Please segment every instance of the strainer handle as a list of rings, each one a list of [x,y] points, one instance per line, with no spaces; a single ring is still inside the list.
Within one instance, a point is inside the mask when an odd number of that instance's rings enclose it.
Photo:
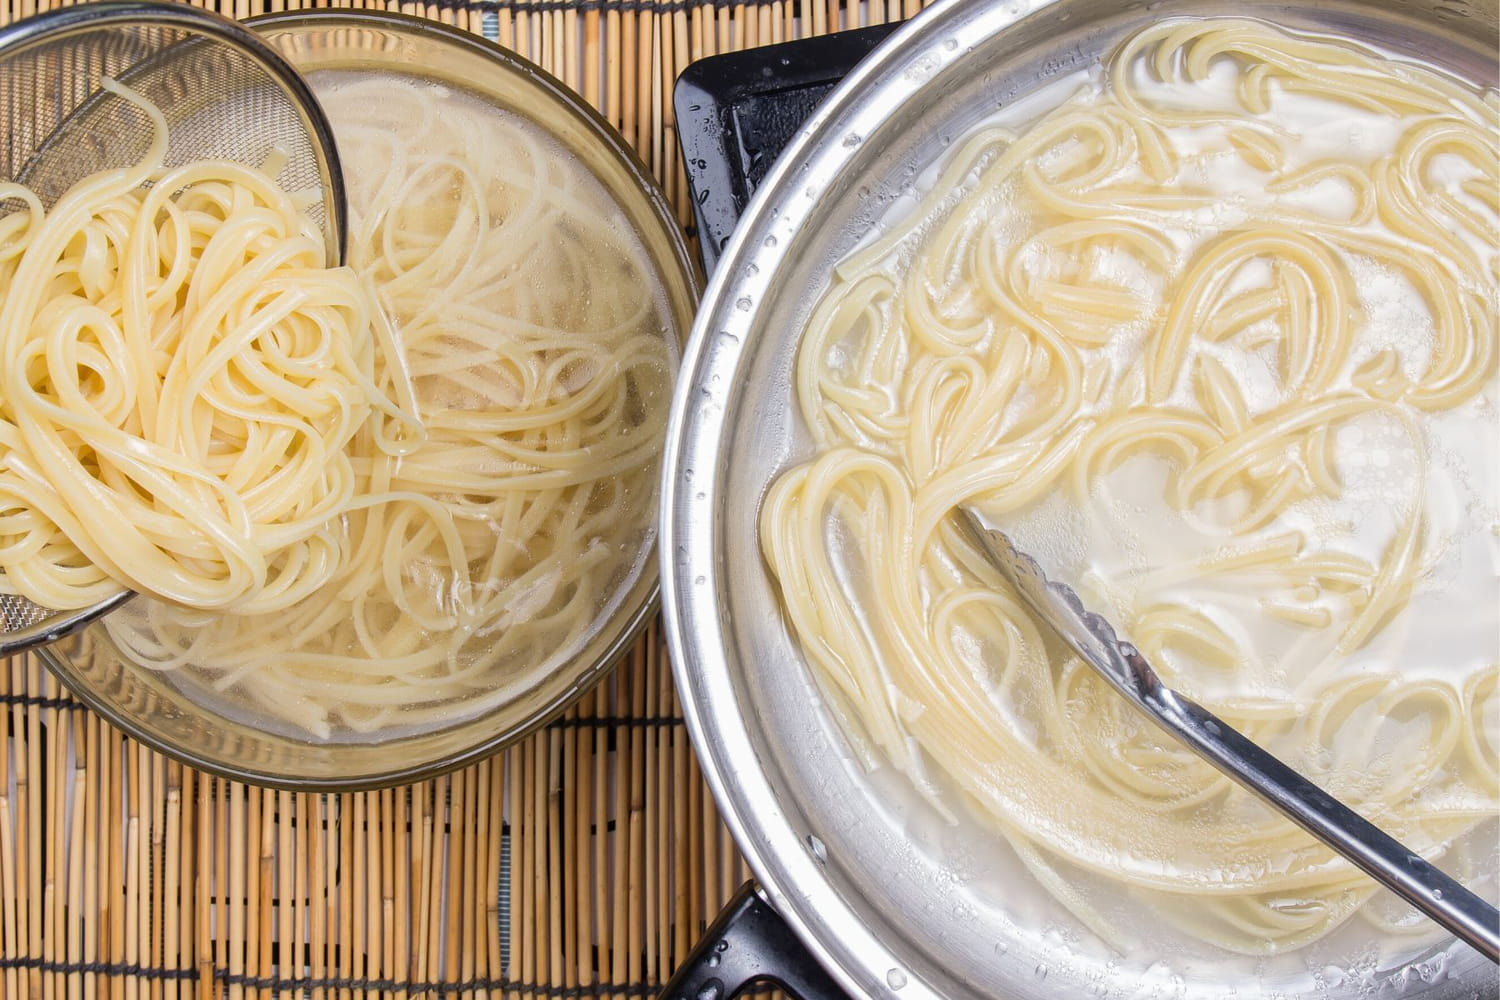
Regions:
[[[135,595],[130,591],[121,591],[91,606],[66,613],[57,613],[35,624],[13,630],[7,630],[0,634],[0,657],[13,655],[44,646],[69,636],[122,605]]]

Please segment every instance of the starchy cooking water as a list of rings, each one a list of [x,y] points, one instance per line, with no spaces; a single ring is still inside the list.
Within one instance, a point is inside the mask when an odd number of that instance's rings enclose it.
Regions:
[[[1163,22],[1134,36],[1111,64],[1065,78],[973,130],[895,199],[869,238],[840,263],[801,340],[795,394],[814,452],[774,482],[761,511],[762,544],[793,630],[833,704],[882,775],[899,770],[943,828],[909,820],[907,836],[972,860],[1002,833],[1015,857],[978,863],[966,898],[1015,928],[1057,927],[1067,949],[1094,955],[1173,955],[1160,970],[1135,970],[1171,995],[1173,978],[1207,966],[1270,981],[1292,970],[1326,982],[1325,966],[1378,987],[1442,935],[1145,721],[1035,623],[943,522],[954,505],[971,504],[1115,622],[1175,685],[1488,896],[1495,896],[1500,634],[1500,384],[1496,375],[1496,124],[1477,91],[1431,70],[1242,20]]]
[[[582,159],[535,122],[472,92],[413,75],[359,70],[323,70],[309,76],[338,141],[350,198],[348,263],[365,287],[375,361],[367,375],[374,403],[350,445],[355,477],[349,511],[322,530],[336,570],[327,585],[271,615],[183,614],[168,605],[138,602],[105,625],[121,653],[148,667],[175,670],[189,696],[227,702],[226,714],[322,740],[387,739],[460,721],[519,700],[563,671],[636,599],[652,553],[660,451],[676,358],[668,310],[647,253],[625,213]]]

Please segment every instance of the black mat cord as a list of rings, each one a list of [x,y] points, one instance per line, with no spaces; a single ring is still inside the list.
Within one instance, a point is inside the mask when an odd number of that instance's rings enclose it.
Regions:
[[[508,993],[553,1000],[571,1000],[607,996],[654,997],[661,989],[661,984],[646,982],[620,984],[605,982],[569,987],[502,979],[473,979],[455,982],[425,982],[349,977],[306,977],[288,978],[249,976],[215,968],[211,974],[214,981],[226,986],[295,993],[331,989],[447,995],[479,991]],[[59,975],[93,975],[161,982],[191,982],[203,978],[200,969],[156,968],[123,963],[82,962],[72,963],[29,958],[0,958],[0,970],[36,971]]]

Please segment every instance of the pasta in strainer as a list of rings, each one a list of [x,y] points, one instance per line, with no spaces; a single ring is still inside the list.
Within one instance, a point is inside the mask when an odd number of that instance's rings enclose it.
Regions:
[[[88,177],[46,210],[35,194],[18,183],[0,184],[0,292],[0,517],[0,585],[50,609],[82,608],[127,587],[195,607],[273,611],[296,601],[328,579],[340,545],[329,525],[352,494],[355,474],[344,448],[371,408],[373,359],[367,303],[352,271],[325,268],[321,235],[270,177],[232,162],[197,162],[166,170],[167,124],[156,109],[126,87],[107,81],[107,88],[147,109],[155,125],[154,143],[141,164]]]

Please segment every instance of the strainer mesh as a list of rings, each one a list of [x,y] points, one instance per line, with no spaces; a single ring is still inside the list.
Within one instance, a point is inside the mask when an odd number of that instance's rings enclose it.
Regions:
[[[154,138],[150,119],[139,107],[100,87],[105,76],[131,87],[161,108],[169,128],[168,168],[198,159],[228,159],[256,168],[285,162],[276,178],[282,189],[307,201],[307,216],[322,229],[328,247],[339,246],[325,203],[324,161],[338,170],[331,139],[310,129],[307,109],[255,50],[215,23],[176,23],[200,12],[175,13],[163,24],[138,8],[115,17],[54,18],[55,30],[0,34],[0,180],[26,183],[49,208],[74,183],[96,172],[140,162]],[[67,617],[12,594],[0,594],[1,635],[35,626],[55,616],[54,627]],[[0,198],[0,217],[23,207],[19,200]]]
[[[152,137],[149,119],[140,109],[100,87],[102,77],[112,77],[143,94],[163,111],[169,126],[168,167],[203,158],[224,158],[261,168],[275,152],[287,161],[277,180],[285,190],[317,198],[321,193],[320,150],[295,99],[257,57],[221,39],[176,26],[132,22],[94,27],[50,37],[16,52],[0,51],[0,118],[6,125],[0,148],[6,178],[27,182],[49,205],[72,184],[96,171],[132,164],[145,155]],[[313,220],[325,226],[320,203]]]

